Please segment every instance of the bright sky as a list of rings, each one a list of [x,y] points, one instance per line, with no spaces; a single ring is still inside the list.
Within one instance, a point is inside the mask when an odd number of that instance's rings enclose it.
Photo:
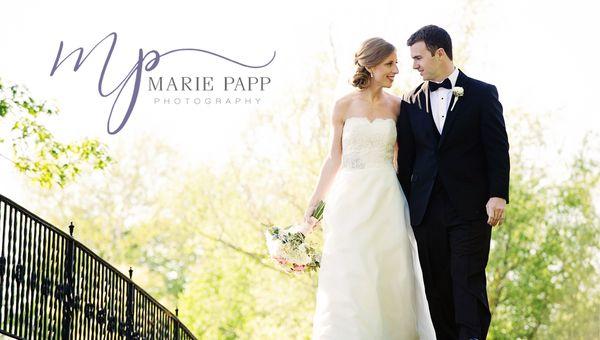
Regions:
[[[497,85],[505,108],[521,108],[550,120],[549,143],[565,149],[568,155],[576,149],[583,133],[599,126],[598,109],[586,103],[599,93],[590,82],[600,78],[595,59],[599,51],[595,35],[588,27],[597,20],[588,1],[423,1],[411,2],[389,1],[370,3],[362,1],[209,1],[132,2],[110,0],[83,5],[79,2],[53,1],[11,1],[2,5],[3,29],[0,35],[0,76],[3,80],[26,85],[36,99],[54,99],[62,113],[49,124],[57,137],[64,141],[94,137],[110,145],[126,142],[146,131],[183,151],[187,160],[218,164],[235,150],[239,134],[255,111],[273,104],[307,81],[308,71],[317,63],[315,55],[331,50],[330,39],[333,44],[342,75],[336,94],[351,90],[346,81],[353,73],[352,56],[361,41],[372,36],[380,36],[398,46],[401,78],[409,79],[416,85],[419,81],[418,74],[411,70],[406,40],[411,33],[423,25],[434,23],[447,29],[458,46],[466,26],[476,30],[468,46],[470,58],[466,74]],[[142,90],[135,109],[125,128],[115,136],[106,133],[106,123],[114,97],[101,98],[97,91],[97,81],[109,44],[102,44],[77,73],[72,72],[73,60],[68,61],[51,78],[49,74],[60,40],[65,41],[65,53],[81,46],[88,50],[110,32],[118,32],[118,41],[107,73],[107,89],[113,87],[136,61],[138,49],[166,51],[183,47],[205,49],[248,64],[262,64],[269,60],[274,50],[278,53],[272,66],[257,71],[251,71],[207,55],[191,53],[164,57],[155,72],[159,74],[198,76],[209,75],[248,74],[269,76],[272,80],[259,105],[154,105],[142,82]],[[16,199],[23,195],[16,173],[9,162],[0,157],[0,192]],[[0,152],[10,157],[10,151],[4,147]],[[549,150],[546,160],[557,156]],[[122,99],[128,100],[128,92],[122,95]]]

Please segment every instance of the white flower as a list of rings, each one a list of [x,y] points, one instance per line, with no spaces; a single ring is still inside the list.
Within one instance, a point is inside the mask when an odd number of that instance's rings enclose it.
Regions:
[[[306,252],[306,250],[304,247],[300,247],[295,249],[291,247],[284,247],[285,251],[284,256],[289,262],[299,265],[305,265],[310,263],[311,259]]]
[[[452,90],[453,95],[457,97],[460,97],[464,95],[464,88],[460,87],[454,87]]]
[[[265,231],[265,235],[269,256],[279,264],[279,266],[287,272],[298,272],[307,270],[315,270],[319,267],[320,261],[312,244],[306,240],[299,231],[308,227],[302,223],[293,226],[285,227],[274,226],[269,228]]]
[[[452,105],[451,106],[450,111],[452,111],[457,102],[460,97],[464,95],[464,89],[461,87],[453,87],[452,92],[454,96]]]
[[[281,257],[283,254],[282,246],[283,246],[282,242],[278,239],[274,239],[270,232],[268,231],[266,232],[265,233],[266,241],[269,253],[272,257]]]

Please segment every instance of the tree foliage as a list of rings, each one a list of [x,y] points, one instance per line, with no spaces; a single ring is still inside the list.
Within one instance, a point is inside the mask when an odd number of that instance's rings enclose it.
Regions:
[[[79,142],[69,143],[60,142],[54,135],[42,122],[44,118],[58,114],[58,109],[47,103],[34,99],[27,89],[21,86],[7,84],[0,79],[0,145],[7,144],[12,151],[13,162],[17,169],[30,177],[41,186],[48,187],[55,185],[63,186],[70,181],[74,180],[84,169],[96,170],[105,168],[111,161],[105,146],[94,139],[87,138]]]

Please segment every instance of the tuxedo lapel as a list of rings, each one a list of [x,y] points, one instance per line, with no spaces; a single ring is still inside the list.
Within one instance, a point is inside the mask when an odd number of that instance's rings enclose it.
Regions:
[[[436,138],[436,142],[439,143],[440,134],[435,124],[432,114],[431,101],[430,94],[428,89],[425,89],[419,93],[418,98],[419,103],[420,101],[421,112],[425,117],[429,124],[428,124],[433,131],[434,135]]]
[[[430,125],[433,131],[436,138],[436,142],[439,143],[440,137],[440,133],[433,117],[433,112],[431,102],[431,97],[428,101],[427,115],[429,119],[430,123]],[[428,94],[430,96],[429,89],[428,91],[427,90]]]
[[[427,106],[428,100],[426,93],[428,91],[424,88],[425,84],[424,82],[415,89],[415,93],[413,96],[414,99],[413,102],[416,106],[417,105],[420,110],[424,112],[428,112]]]
[[[406,100],[414,105],[415,111],[413,118],[418,125],[424,129],[432,129],[429,131],[423,131],[423,136],[427,139],[433,136],[433,140],[431,140],[432,146],[439,145],[440,134],[433,119],[429,95],[429,91],[425,82],[420,85],[411,93],[405,97]]]
[[[441,146],[449,133],[451,129],[457,114],[459,114],[461,104],[464,100],[464,98],[456,97],[453,92],[446,114],[446,119],[443,126],[440,140],[439,141],[438,148]],[[455,87],[464,87],[467,77],[463,72],[459,70],[459,72],[456,83]]]

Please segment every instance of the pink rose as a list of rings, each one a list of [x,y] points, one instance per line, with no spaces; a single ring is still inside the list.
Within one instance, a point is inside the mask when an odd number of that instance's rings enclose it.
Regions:
[[[279,263],[283,265],[287,264],[287,260],[281,257],[275,257],[274,259]]]
[[[293,268],[294,271],[303,271],[306,267],[306,265],[294,265]]]

